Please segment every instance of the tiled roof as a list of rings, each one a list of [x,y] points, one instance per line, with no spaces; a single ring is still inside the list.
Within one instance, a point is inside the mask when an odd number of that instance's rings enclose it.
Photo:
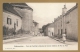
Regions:
[[[3,3],[3,10],[5,10],[14,14],[20,17],[21,17],[14,9],[12,5],[8,3]]]
[[[11,3],[10,4],[14,5],[18,5],[29,6],[25,3]]]
[[[54,22],[58,21],[60,18],[64,18],[62,17],[67,15],[75,9],[77,8],[78,4],[77,4],[69,10],[63,15],[58,16],[55,20]]]
[[[54,25],[54,23],[52,23],[47,27],[53,27]]]
[[[9,3],[13,6],[18,7],[22,9],[23,8],[29,9],[33,11],[33,9],[25,3]]]
[[[68,14],[72,11],[77,8],[78,4],[76,4],[76,5],[69,10],[68,10],[64,16]]]

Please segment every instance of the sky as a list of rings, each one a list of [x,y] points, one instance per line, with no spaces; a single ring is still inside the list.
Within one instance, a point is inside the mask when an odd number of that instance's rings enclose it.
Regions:
[[[42,26],[47,24],[50,23],[54,22],[54,18],[56,18],[62,14],[62,9],[64,6],[65,5],[66,5],[67,11],[72,8],[72,7],[76,5],[76,3],[25,3],[28,4],[33,10],[33,20],[39,23],[39,28],[43,27]]]

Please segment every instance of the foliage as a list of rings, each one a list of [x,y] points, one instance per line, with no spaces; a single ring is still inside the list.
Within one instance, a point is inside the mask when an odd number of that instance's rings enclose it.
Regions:
[[[3,36],[8,35],[13,35],[14,29],[13,28],[9,29],[8,27],[4,26],[3,27]]]

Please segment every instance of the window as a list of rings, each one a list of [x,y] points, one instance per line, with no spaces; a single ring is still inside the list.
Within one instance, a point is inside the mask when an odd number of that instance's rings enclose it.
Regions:
[[[58,36],[59,34],[59,28],[58,30]]]
[[[61,29],[61,34],[62,36],[63,29]]]
[[[61,28],[62,26],[62,20],[61,22]]]
[[[69,24],[71,22],[67,21],[66,24]]]
[[[7,18],[7,24],[10,25],[12,24],[12,22],[10,18]]]
[[[65,33],[66,35],[67,31],[65,28]]]
[[[18,25],[18,18],[17,20],[17,27]]]

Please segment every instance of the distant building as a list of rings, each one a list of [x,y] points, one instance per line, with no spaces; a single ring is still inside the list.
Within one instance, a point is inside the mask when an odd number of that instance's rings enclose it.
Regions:
[[[66,9],[66,5],[64,5],[64,8],[62,10],[62,15],[61,15],[57,18],[54,20],[54,35],[59,38],[61,38],[63,33],[65,33],[67,35],[67,39],[77,40],[76,41],[78,40],[78,4],[75,5],[75,6],[70,9],[71,10],[66,11],[67,7]]]
[[[44,31],[44,35],[49,36],[54,36],[54,23],[50,23],[46,25]]]
[[[33,32],[32,30],[33,35],[36,35],[37,36],[39,32],[39,24],[33,20]]]
[[[48,32],[48,36],[54,36],[54,23],[52,23],[47,27],[48,31],[47,34]]]
[[[6,35],[11,35],[17,33],[21,32],[20,33],[23,31],[24,32],[30,32],[32,29],[32,23],[33,23],[32,19],[33,19],[32,15],[33,9],[28,6],[27,4],[23,3],[3,3],[3,34]]]
[[[48,33],[45,32],[48,32],[47,27],[48,25],[49,27],[50,23],[47,24],[42,26],[42,31],[43,29],[44,36],[48,36]]]
[[[42,33],[43,33],[43,32],[42,28],[39,28],[39,32]]]

